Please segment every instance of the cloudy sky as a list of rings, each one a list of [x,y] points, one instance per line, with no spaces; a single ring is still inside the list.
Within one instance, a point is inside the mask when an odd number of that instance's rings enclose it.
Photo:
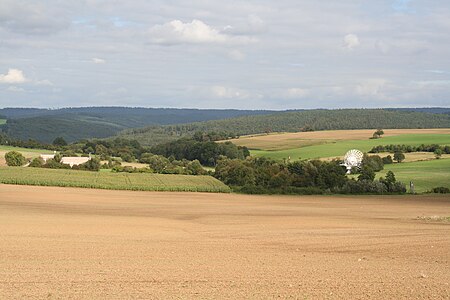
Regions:
[[[161,107],[274,109],[360,107],[397,107],[450,106],[450,0],[281,0],[277,1],[153,0],[120,1],[114,0],[40,1],[0,0],[0,107],[134,106]]]

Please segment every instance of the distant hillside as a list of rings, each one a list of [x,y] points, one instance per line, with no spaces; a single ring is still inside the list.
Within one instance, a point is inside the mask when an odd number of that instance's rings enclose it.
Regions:
[[[433,107],[429,107],[427,108],[390,108],[386,110],[406,111],[417,112],[422,112],[440,114],[450,114],[450,108]]]
[[[111,136],[124,129],[155,125],[177,124],[228,118],[245,115],[257,115],[273,113],[275,111],[229,110],[211,110],[189,109],[155,108],[100,107],[88,107],[86,108],[66,108],[53,110],[49,109],[21,108],[8,108],[0,109],[0,114],[8,119],[7,124],[1,127],[2,131],[11,137],[24,140],[32,139],[49,143],[56,137],[61,136],[70,142],[88,138],[102,138]]]
[[[200,122],[178,125],[156,126],[138,129],[132,129],[121,132],[119,136],[130,139],[137,139],[144,145],[154,145],[163,142],[174,140],[184,136],[190,136],[199,131],[210,131],[225,132],[236,135],[243,135],[270,132],[291,132],[300,131],[304,126],[316,130],[361,129],[386,128],[450,128],[450,115],[379,109],[343,109],[341,110],[315,110],[286,112],[260,116],[243,116],[230,119]]]

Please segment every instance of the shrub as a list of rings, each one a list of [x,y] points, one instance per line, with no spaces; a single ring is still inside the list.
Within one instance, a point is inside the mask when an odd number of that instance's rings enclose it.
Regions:
[[[398,163],[402,162],[405,158],[405,156],[402,152],[398,151],[394,153],[394,157],[393,159]]]
[[[84,163],[78,166],[78,169],[81,170],[93,171],[97,171],[100,169],[101,165],[100,160],[97,158],[91,158],[91,159]]]
[[[440,159],[443,153],[443,152],[442,150],[438,148],[438,150],[437,148],[434,152],[435,156],[436,159]]]
[[[441,193],[443,194],[450,193],[450,189],[446,187],[436,187],[432,189],[432,192],[435,193]]]
[[[29,167],[42,167],[44,164],[45,163],[43,159],[39,157],[38,158],[34,158],[29,165]]]
[[[387,156],[382,158],[383,165],[384,164],[392,164],[393,162],[392,156],[390,155]]]
[[[5,159],[8,166],[21,166],[25,164],[26,163],[26,159],[25,158],[21,153],[14,151],[10,151],[5,154]]]

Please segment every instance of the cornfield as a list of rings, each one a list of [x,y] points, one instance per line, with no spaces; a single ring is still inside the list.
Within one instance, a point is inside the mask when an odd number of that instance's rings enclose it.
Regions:
[[[73,187],[120,190],[151,191],[175,191],[198,192],[220,192],[225,193],[230,192],[230,188],[218,180],[210,176],[197,176],[181,175],[138,173],[121,173],[95,172],[71,170],[51,169],[19,167],[0,167],[0,183],[9,184],[47,186]]]

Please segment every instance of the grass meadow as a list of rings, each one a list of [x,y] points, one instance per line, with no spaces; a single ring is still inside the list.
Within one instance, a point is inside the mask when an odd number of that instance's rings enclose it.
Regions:
[[[4,119],[0,119],[0,125],[2,125],[6,124],[6,121],[8,120]]]
[[[440,186],[450,188],[450,159],[434,159],[436,160],[409,162],[398,163],[385,165],[384,170],[383,170],[377,174],[378,177],[385,176],[386,172],[390,170],[393,172],[398,180],[406,184],[408,189],[410,181],[414,182],[415,192],[420,193],[430,191],[432,188]]]
[[[323,141],[323,144],[283,150],[251,150],[251,155],[259,157],[263,156],[281,160],[290,157],[291,160],[308,159],[331,157],[342,157],[349,149],[358,149],[364,152],[368,152],[373,147],[378,145],[397,144],[414,145],[429,144],[450,145],[450,134],[405,134],[403,135],[384,137],[380,139],[350,140],[331,141]]]
[[[210,176],[198,176],[144,173],[123,173],[101,172],[95,172],[71,170],[32,168],[26,167],[0,167],[0,183],[9,184],[46,186],[75,187],[119,190],[161,191],[182,191],[205,192],[229,192],[230,190],[227,186],[218,180]]]

